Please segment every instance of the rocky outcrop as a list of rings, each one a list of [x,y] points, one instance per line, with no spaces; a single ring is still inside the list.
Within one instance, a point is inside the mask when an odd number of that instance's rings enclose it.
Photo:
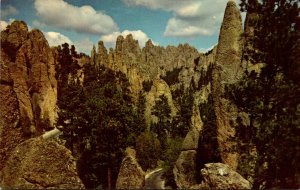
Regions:
[[[197,183],[196,179],[197,171],[196,173],[197,151],[198,147],[199,135],[202,129],[203,125],[200,115],[199,109],[195,105],[193,108],[193,113],[191,119],[191,123],[192,125],[190,130],[186,136],[184,140],[182,145],[182,149],[174,167],[173,171],[174,177],[176,183],[179,188],[188,188],[192,185]]]
[[[96,62],[96,65],[104,65],[113,70],[123,72],[128,78],[131,85],[131,91],[135,100],[136,100],[142,88],[142,82],[146,80],[152,80],[166,74],[166,71],[171,71],[177,68],[183,68],[180,80],[183,85],[187,88],[191,81],[194,71],[193,69],[196,61],[195,60],[199,55],[197,50],[187,44],[181,44],[177,47],[171,46],[167,46],[166,48],[154,45],[151,40],[147,41],[143,49],[140,48],[137,40],[133,39],[133,36],[130,34],[125,37],[121,36],[117,38],[115,49],[110,48],[109,53],[101,40],[98,44],[98,51],[93,48],[91,55],[92,62]]]
[[[239,174],[231,169],[228,165],[220,163],[209,163],[204,165],[206,166],[201,170],[201,174],[203,178],[203,181],[201,185],[198,185],[198,187],[203,187],[207,189],[251,189],[251,187],[250,183]]]
[[[29,32],[25,22],[15,21],[5,30],[1,32],[1,50],[3,57],[8,58],[3,60],[3,64],[8,70],[9,75],[13,83],[13,90],[17,97],[18,103],[18,107],[20,114],[20,120],[23,131],[26,135],[34,135],[42,133],[43,131],[53,127],[56,117],[56,113],[55,109],[56,105],[56,95],[57,97],[56,86],[55,71],[54,58],[51,50],[43,34],[38,30],[33,30]]]
[[[1,37],[0,86],[1,84],[0,99],[1,103],[0,112],[0,186],[6,188],[84,188],[77,174],[74,159],[69,150],[53,141],[46,141],[41,138],[30,138],[42,134],[53,127],[56,119],[56,114],[57,86],[55,76],[55,64],[53,52],[50,48],[47,41],[43,35],[39,30],[28,31],[26,24],[22,21],[14,21],[7,29],[1,32]],[[47,138],[52,135],[47,134]]]
[[[151,115],[152,109],[155,104],[155,101],[157,101],[161,95],[164,95],[167,99],[169,107],[170,105],[171,112],[171,116],[175,116],[175,115],[177,111],[174,105],[171,92],[168,85],[167,84],[164,80],[158,78],[153,80],[153,84],[150,91],[146,95],[146,103],[145,114],[146,122],[147,126],[150,126],[151,122],[157,122],[157,118],[155,116]]]
[[[72,189],[83,189],[84,187],[76,172],[76,168],[75,161],[69,150],[53,141],[49,140],[44,140],[41,138],[32,138],[18,145],[12,153],[3,169],[0,173],[0,186],[4,188],[41,189],[49,188]]]
[[[32,135],[38,135],[52,127],[56,118],[56,84],[54,62],[52,52],[46,40],[41,32],[37,30],[33,30],[29,32],[26,23],[19,21],[14,21],[7,29],[1,32],[1,70],[0,81],[1,89],[0,98],[1,102],[0,119],[0,147],[4,147],[0,149],[0,171],[4,166],[5,161],[16,146],[23,141]]]
[[[174,176],[175,182],[176,180],[176,185],[181,189],[188,188],[192,185],[193,185],[197,184],[196,173],[197,175],[196,167],[196,163],[197,151],[195,150],[184,150],[183,152],[182,150],[176,162],[173,170]]]
[[[234,1],[229,1],[227,4],[220,32],[219,41],[217,48],[216,57],[212,74],[213,79],[212,82],[212,94],[214,102],[214,108],[216,116],[217,131],[218,135],[217,137],[222,161],[234,169],[237,167],[237,153],[232,150],[234,144],[231,140],[235,135],[235,129],[237,113],[237,108],[228,100],[224,98],[225,92],[225,86],[238,81],[241,76],[243,69],[241,63],[242,41],[241,37],[243,32],[240,12]]]
[[[145,173],[142,169],[138,163],[136,159],[136,154],[135,150],[131,148],[127,148],[125,153],[125,157],[122,162],[118,176],[116,184],[116,188],[119,189],[141,189],[144,187],[145,181]]]
[[[0,109],[0,163],[0,172],[4,166],[5,161],[10,154],[13,150],[19,143],[23,141],[23,136],[22,130],[20,126],[20,114],[17,96],[13,88],[14,83],[10,75],[8,66],[4,63],[9,63],[9,59],[7,55],[3,51],[1,48],[0,72],[0,100],[1,104]]]

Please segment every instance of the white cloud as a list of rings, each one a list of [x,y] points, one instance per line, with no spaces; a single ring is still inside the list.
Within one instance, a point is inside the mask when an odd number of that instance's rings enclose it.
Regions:
[[[66,36],[60,33],[51,31],[49,32],[44,32],[45,37],[47,40],[50,46],[56,46],[60,45],[64,43],[73,44],[73,42]]]
[[[168,11],[175,11],[179,8],[189,4],[196,1],[196,0],[158,0],[122,0],[126,5],[131,6],[140,6],[145,7],[151,9],[160,9]]]
[[[110,48],[115,46],[116,40],[119,35],[123,35],[121,36],[125,37],[129,34],[132,34],[133,38],[137,40],[138,40],[140,47],[144,47],[146,42],[150,39],[149,38],[143,31],[139,30],[135,30],[131,31],[127,30],[122,31],[124,32],[113,32],[112,34],[104,35],[100,37],[100,40],[104,42],[105,46]],[[153,44],[158,44],[154,42],[153,42]]]
[[[1,31],[5,30],[8,25],[8,23],[6,21],[0,20],[0,31]]]
[[[218,45],[216,44],[213,45],[207,48],[201,48],[197,50],[201,53],[206,53],[211,50],[216,46]]]
[[[33,26],[37,28],[42,28],[46,27],[46,24],[41,22],[37,20],[33,20],[32,23]]]
[[[87,5],[79,7],[70,4],[62,0],[35,0],[34,6],[37,11],[37,15],[41,20],[41,22],[35,22],[41,25],[45,24],[64,29],[73,30],[80,33],[86,33],[98,35],[112,33],[110,32],[118,31],[118,26],[110,16],[100,11],[96,11],[93,7]]]
[[[5,30],[7,27],[9,25],[14,21],[16,20],[14,18],[10,18],[10,19],[7,20],[9,21],[0,20],[0,25],[1,31]],[[30,26],[27,27],[30,29]]]
[[[75,41],[74,42],[68,37],[58,32],[55,32],[51,31],[49,32],[43,32],[50,46],[56,46],[60,45],[64,43],[68,43],[70,45],[74,45],[78,53],[82,52],[88,54],[89,54],[93,46],[93,43],[89,38],[85,38],[81,40]]]
[[[201,22],[206,24],[201,25],[200,26],[198,21],[186,21],[185,19],[175,18],[177,17],[169,19],[164,34],[166,36],[171,36],[190,37],[195,37],[201,35],[208,36],[213,34],[215,30],[215,25],[214,27],[215,19],[211,18],[212,19],[202,20]]]
[[[93,45],[93,42],[88,38],[87,38],[77,41],[74,42],[75,48],[76,48],[78,53],[81,52],[85,53],[89,55],[92,49]]]
[[[6,6],[5,8],[1,9],[1,18],[5,18],[7,16],[14,15],[18,14],[18,10],[14,7],[10,5]]]
[[[165,30],[164,36],[183,37],[187,37],[208,36],[213,35],[218,31],[222,21],[225,8],[228,0],[213,0],[215,1],[207,0],[163,0],[165,1],[157,0],[122,0],[126,5],[131,6],[140,6],[155,10],[159,9],[161,10],[168,11],[173,13],[173,17],[168,20]]]

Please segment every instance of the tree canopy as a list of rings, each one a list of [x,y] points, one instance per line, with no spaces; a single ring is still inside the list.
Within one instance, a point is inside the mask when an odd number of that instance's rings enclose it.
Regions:
[[[295,0],[275,0],[271,1],[267,0],[260,1],[254,0],[241,0],[241,9],[249,14],[256,14],[258,18],[255,25],[253,37],[249,38],[248,43],[253,47],[246,50],[247,57],[243,57],[252,64],[265,63],[260,72],[250,71],[246,71],[243,78],[239,83],[228,86],[229,97],[232,99],[241,111],[248,113],[250,121],[250,126],[244,126],[240,123],[241,127],[237,128],[237,133],[239,140],[248,141],[247,143],[256,149],[257,153],[255,157],[256,161],[256,165],[254,169],[254,188],[269,188],[273,187],[288,188],[295,188],[300,186],[297,174],[299,178],[300,144],[299,134],[300,130],[300,99],[299,72],[300,66],[299,59],[295,58],[299,53],[299,3]]]

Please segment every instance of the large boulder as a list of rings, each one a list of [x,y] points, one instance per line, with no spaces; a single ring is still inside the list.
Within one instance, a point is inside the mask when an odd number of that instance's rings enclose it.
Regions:
[[[251,187],[250,183],[239,174],[233,170],[227,165],[222,163],[209,163],[204,165],[206,166],[201,170],[201,174],[203,178],[203,183],[199,186],[205,187],[211,189],[251,189]]]
[[[138,163],[136,159],[136,154],[135,150],[131,148],[127,148],[126,151],[126,155],[122,162],[118,176],[116,184],[116,188],[119,189],[142,189],[145,183],[145,173],[142,169],[140,165]]]
[[[0,173],[0,186],[3,188],[11,188],[34,189],[56,188],[65,189],[80,189],[84,188],[82,183],[77,174],[76,169],[75,161],[68,149],[52,140],[45,140],[41,138],[34,138],[27,140],[16,147],[7,161],[5,166]]]

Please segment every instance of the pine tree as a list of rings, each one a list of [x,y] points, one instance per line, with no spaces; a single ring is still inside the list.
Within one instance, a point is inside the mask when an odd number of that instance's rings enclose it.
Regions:
[[[299,17],[299,10],[297,0],[279,0],[269,1],[243,0],[241,4],[242,9],[251,13],[256,13],[259,17],[254,33],[254,37],[249,43],[253,46],[253,50],[248,50],[247,54],[251,56],[253,63],[266,63],[259,74],[254,72],[248,73],[246,72],[244,77],[238,84],[230,85],[228,89],[230,98],[236,103],[240,110],[249,114],[250,122],[250,126],[242,129],[245,131],[237,131],[237,134],[241,136],[247,134],[248,142],[255,145],[257,151],[256,164],[254,175],[254,188],[258,188],[264,186],[267,188],[275,187],[286,188],[296,188],[300,186],[298,178],[300,169],[298,164],[300,160],[300,139],[298,134],[300,134],[300,115],[299,113],[300,101],[299,95],[300,91],[299,81],[294,73],[299,70],[300,63],[295,58],[295,53],[300,54],[295,49],[295,43],[299,43],[299,28],[296,22]]]

